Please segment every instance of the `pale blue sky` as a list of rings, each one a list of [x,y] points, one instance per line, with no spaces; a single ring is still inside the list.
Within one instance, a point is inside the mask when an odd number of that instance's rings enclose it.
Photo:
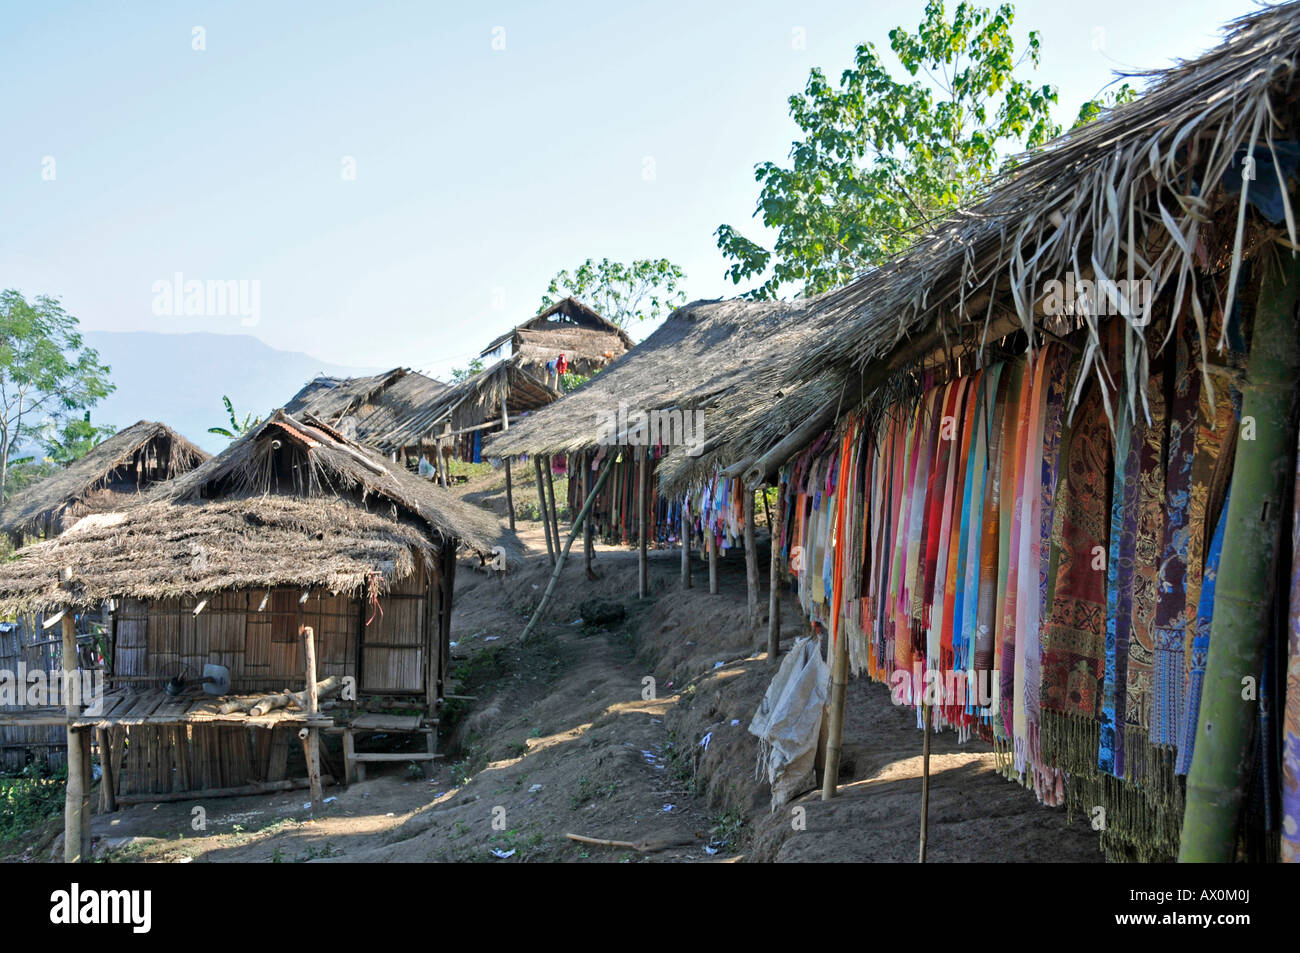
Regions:
[[[887,50],[887,30],[920,22],[924,0],[870,4],[845,0],[573,3],[20,3],[5,0],[0,11],[0,286],[59,296],[88,329],[254,333],[269,344],[352,366],[412,365],[438,373],[464,363],[495,335],[534,312],[550,275],[587,257],[667,257],[684,267],[691,299],[735,294],[712,233],[724,221],[756,238],[754,164],[784,158],[795,133],[785,105],[815,64],[838,77],[857,43],[870,40]],[[1084,4],[1017,2],[1017,32],[1038,28],[1044,40],[1042,79],[1059,85],[1064,123],[1121,68],[1155,68],[1214,46],[1221,24],[1256,8],[1249,0],[1097,0]],[[260,321],[250,329],[236,317],[155,316],[152,285],[177,273],[200,279],[261,281]],[[356,180],[343,179],[344,156],[355,159]],[[206,50],[193,50],[193,28],[203,27]],[[41,177],[46,156],[54,158],[54,180]]]

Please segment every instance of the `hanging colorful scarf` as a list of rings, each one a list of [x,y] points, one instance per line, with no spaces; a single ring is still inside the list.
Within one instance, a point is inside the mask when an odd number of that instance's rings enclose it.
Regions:
[[[1074,415],[1073,423],[1061,449],[1060,472],[1054,517],[1052,558],[1056,570],[1042,637],[1042,754],[1045,764],[1070,772],[1092,772],[1097,761],[1099,698],[1104,670],[1107,596],[1104,561],[1108,540],[1109,518],[1109,487],[1112,445],[1100,382],[1093,380]]]
[[[1292,576],[1291,580],[1288,625],[1288,660],[1284,717],[1282,729],[1282,815],[1281,854],[1283,862],[1300,863],[1300,519],[1293,519],[1292,534]],[[1300,513],[1300,456],[1298,456],[1295,474],[1294,513]]]
[[[1192,355],[1196,345],[1193,322],[1184,320],[1184,332],[1178,335],[1173,393],[1169,418],[1168,471],[1166,486],[1166,514],[1161,550],[1159,585],[1154,631],[1153,705],[1149,738],[1153,746],[1173,749],[1177,742],[1178,725],[1182,722],[1185,687],[1184,644],[1186,629],[1186,587],[1192,499],[1192,474],[1195,457],[1200,380]]]

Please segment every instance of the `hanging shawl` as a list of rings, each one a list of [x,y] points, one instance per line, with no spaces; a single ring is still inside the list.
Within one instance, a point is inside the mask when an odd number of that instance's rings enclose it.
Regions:
[[[1100,694],[1104,670],[1106,622],[1106,575],[1102,561],[1107,550],[1109,514],[1109,487],[1112,445],[1100,382],[1094,380],[1074,414],[1073,426],[1062,444],[1053,531],[1054,582],[1042,635],[1042,754],[1045,764],[1070,772],[1091,773],[1098,758]]]
[[[998,710],[1000,685],[997,680],[999,645],[997,637],[998,603],[1001,597],[999,586],[999,541],[1001,520],[1000,505],[1004,455],[1002,451],[1005,428],[1005,411],[1009,401],[1014,370],[999,364],[990,387],[992,398],[988,403],[987,430],[988,434],[987,465],[982,511],[983,519],[978,564],[978,592],[975,643],[973,665],[982,684],[987,686],[991,696],[990,715]]]
[[[1020,512],[1020,485],[1030,392],[1032,388],[1032,370],[1024,359],[1019,359],[1012,368],[1012,382],[1004,418],[1003,452],[1007,458],[1002,469],[999,538],[999,593],[997,619],[997,643],[1000,647],[1001,721],[1004,737],[1015,738],[1015,675],[1017,663],[1015,637],[1015,610],[1017,597],[1018,543],[1016,535]]]
[[[1135,783],[1144,781],[1148,773],[1148,736],[1153,694],[1154,622],[1158,591],[1158,576],[1165,508],[1164,442],[1167,412],[1164,394],[1165,354],[1152,357],[1147,392],[1150,420],[1147,426],[1139,426],[1142,436],[1135,473],[1136,513],[1133,517],[1134,550],[1131,595],[1131,620],[1125,694],[1123,777]]]
[[[982,370],[974,375],[970,386],[963,439],[963,472],[961,487],[959,532],[955,537],[957,563],[956,567],[952,619],[954,666],[955,670],[970,672],[973,649],[973,616],[977,598],[975,581],[978,577],[978,549],[974,549],[974,563],[970,562],[973,546],[980,533],[979,514],[972,511],[972,500],[982,502],[982,485],[984,470],[985,394],[988,375]]]
[[[1166,516],[1163,531],[1154,634],[1153,704],[1149,738],[1154,746],[1170,748],[1176,745],[1178,728],[1182,720],[1185,689],[1184,644],[1186,630],[1187,570],[1191,516],[1192,474],[1195,455],[1200,379],[1192,359],[1192,349],[1196,346],[1192,321],[1184,321],[1184,332],[1178,336],[1174,387],[1169,420],[1168,471],[1166,486]]]
[[[1128,472],[1133,441],[1133,427],[1128,413],[1121,413],[1117,426],[1114,486],[1112,498],[1110,548],[1107,565],[1107,609],[1103,695],[1100,718],[1098,769],[1112,775],[1116,774],[1116,750],[1117,744],[1116,719],[1120,657],[1120,632],[1129,621],[1121,615],[1121,592],[1127,580],[1131,580],[1132,566],[1131,549],[1126,555],[1126,548],[1131,547],[1132,537],[1125,532],[1125,514],[1130,510],[1131,497],[1127,490],[1133,482]]]

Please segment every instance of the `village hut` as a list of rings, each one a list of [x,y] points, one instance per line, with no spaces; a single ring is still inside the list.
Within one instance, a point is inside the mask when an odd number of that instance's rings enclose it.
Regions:
[[[185,472],[207,459],[209,455],[164,424],[141,420],[101,442],[77,461],[14,495],[0,515],[0,526],[16,549],[31,537],[53,537],[86,515],[113,509],[130,501],[150,487]],[[39,617],[23,616],[0,622],[0,671],[49,670],[57,656],[58,638],[51,638],[40,628]],[[65,736],[61,726],[0,726],[0,770],[17,771],[31,763],[57,769],[63,764]],[[101,653],[104,620],[87,615],[78,619],[78,649],[84,665],[96,666]]]
[[[1109,858],[1138,860],[1300,857],[1300,694],[1278,674],[1298,669],[1297,617],[1300,541],[1283,542],[1295,520],[1298,250],[1293,208],[1300,138],[1296,72],[1300,51],[1300,6],[1289,2],[1240,19],[1224,44],[1202,57],[1151,75],[1147,94],[1020,160],[981,202],[939,224],[906,253],[808,305],[808,341],[763,390],[736,394],[702,459],[664,461],[678,485],[722,467],[783,489],[773,580],[796,583],[801,607],[832,636],[832,692],[824,796],[835,794],[846,673],[861,670],[897,690],[931,724],[992,740],[1009,777],[1094,819]],[[935,684],[980,687],[973,700],[926,693]],[[1271,703],[1242,695],[1243,678]],[[1270,712],[1285,697],[1285,718]]]
[[[633,347],[633,342],[624,330],[575,298],[567,296],[495,339],[481,353],[481,357],[497,356],[513,358],[516,366],[559,389],[555,364],[562,354],[569,371],[586,378],[616,360]]]
[[[513,556],[496,519],[346,438],[310,413],[299,419],[280,411],[197,468],[160,486],[134,505],[84,518],[59,537],[25,548],[0,569],[0,608],[13,612],[44,612],[50,626],[61,615],[65,664],[76,665],[70,643],[74,613],[111,607],[104,690],[76,699],[0,713],[0,724],[67,724],[69,748],[68,857],[82,856],[81,810],[73,804],[86,793],[89,731],[98,734],[106,802],[174,800],[311,785],[319,803],[321,732],[342,733],[344,755],[334,778],[349,779],[370,760],[432,760],[437,707],[445,691],[457,547],[492,555],[497,569]],[[429,740],[426,753],[364,753],[354,750],[354,735],[420,733]],[[290,769],[291,738],[305,738],[302,767]]]
[[[85,455],[64,468],[18,493],[6,503],[0,516],[0,530],[9,535],[16,548],[26,536],[49,538],[61,532],[82,516],[115,508],[127,497],[136,495],[156,484],[187,472],[208,458],[208,454],[165,424],[141,420],[99,443]]]

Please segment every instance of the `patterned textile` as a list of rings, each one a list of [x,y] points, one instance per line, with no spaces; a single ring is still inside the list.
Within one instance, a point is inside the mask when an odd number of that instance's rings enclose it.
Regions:
[[[1281,853],[1283,862],[1300,863],[1300,518],[1293,518],[1292,533],[1292,575],[1290,592],[1288,638],[1288,661],[1285,704],[1282,729],[1282,822]],[[1298,457],[1295,478],[1295,513],[1300,513],[1300,457]]]

